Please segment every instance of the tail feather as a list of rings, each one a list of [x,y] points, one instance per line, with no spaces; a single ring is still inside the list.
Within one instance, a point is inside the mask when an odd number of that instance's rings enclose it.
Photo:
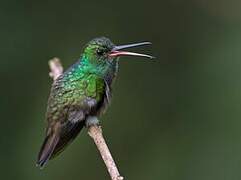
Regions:
[[[46,137],[43,144],[41,148],[38,156],[37,165],[41,167],[42,169],[44,166],[48,161],[51,157],[52,153],[53,153],[56,146],[59,140],[59,135],[55,134],[51,135],[50,135]]]
[[[61,153],[67,146],[69,144],[74,140],[84,126],[85,125],[85,121],[79,121],[81,122],[73,123],[69,122],[63,126],[55,126],[58,128],[54,128],[53,132],[49,134],[51,135],[47,135],[41,148],[38,156],[37,165],[41,167],[41,168],[45,166],[48,161],[49,160],[55,157]]]

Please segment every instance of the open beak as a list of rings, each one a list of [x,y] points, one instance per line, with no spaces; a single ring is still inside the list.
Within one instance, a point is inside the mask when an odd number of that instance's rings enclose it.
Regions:
[[[125,51],[120,51],[120,50],[128,48],[140,46],[144,45],[148,45],[152,43],[148,42],[140,42],[142,43],[137,43],[125,45],[115,46],[112,50],[109,55],[111,57],[126,56],[139,56],[144,57],[151,58],[151,59],[155,57],[149,55],[137,53]]]

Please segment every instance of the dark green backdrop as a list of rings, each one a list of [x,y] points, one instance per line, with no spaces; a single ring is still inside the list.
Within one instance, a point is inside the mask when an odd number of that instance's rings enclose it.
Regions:
[[[17,180],[104,180],[109,178],[103,163],[93,143],[84,129],[77,139],[62,155],[50,162],[44,170],[39,170],[35,165],[35,160],[44,136],[46,103],[52,80],[48,76],[48,59],[58,55],[66,68],[78,58],[84,44],[93,38],[99,36],[106,36],[110,38],[117,44],[123,44],[148,40],[153,42],[153,46],[145,48],[138,48],[137,51],[150,53],[157,57],[155,61],[139,58],[127,57],[121,58],[119,75],[114,88],[114,96],[111,106],[106,115],[101,118],[105,136],[122,174],[129,180],[241,180],[241,17],[241,3],[237,1],[211,0],[172,0],[166,1],[158,0],[140,1],[134,0],[110,1],[71,1],[40,1],[0,0],[0,7],[0,112],[1,116],[0,145],[0,166],[1,172],[0,179]]]

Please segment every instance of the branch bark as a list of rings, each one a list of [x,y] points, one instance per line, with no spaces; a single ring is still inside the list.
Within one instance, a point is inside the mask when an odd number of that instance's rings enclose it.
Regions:
[[[88,128],[88,133],[89,135],[93,140],[96,145],[109,173],[111,180],[122,180],[124,179],[120,174],[114,161],[107,145],[103,136],[101,126],[93,125],[89,127]],[[63,73],[63,67],[61,64],[60,60],[58,58],[54,58],[49,61],[50,72],[49,74],[52,79],[55,80]]]

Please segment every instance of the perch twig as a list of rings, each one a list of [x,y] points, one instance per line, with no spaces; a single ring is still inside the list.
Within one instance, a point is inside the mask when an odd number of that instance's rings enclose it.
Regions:
[[[89,127],[88,128],[88,133],[89,135],[93,140],[96,145],[103,160],[105,164],[110,176],[112,180],[122,180],[124,179],[120,174],[114,161],[107,145],[103,136],[101,126],[93,125]],[[52,79],[55,80],[63,73],[63,68],[59,59],[58,58],[54,58],[49,61],[50,72],[49,74]]]

